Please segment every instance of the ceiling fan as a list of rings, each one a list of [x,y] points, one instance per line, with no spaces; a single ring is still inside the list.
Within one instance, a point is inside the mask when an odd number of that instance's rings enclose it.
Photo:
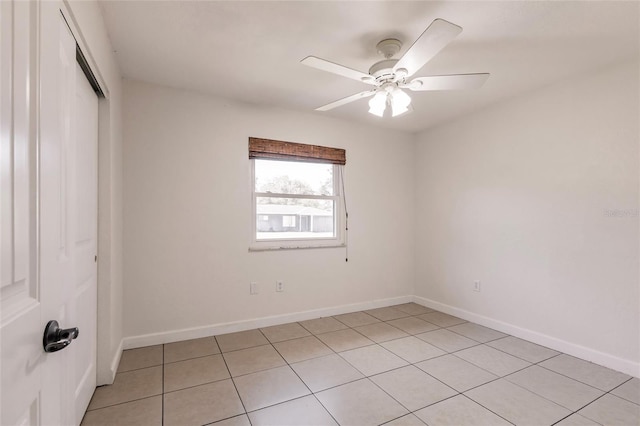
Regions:
[[[384,115],[387,105],[391,106],[392,116],[397,116],[411,110],[411,97],[403,90],[422,91],[472,89],[481,87],[491,74],[485,73],[444,75],[410,78],[457,36],[463,28],[442,19],[435,19],[400,59],[391,59],[401,50],[402,44],[398,39],[385,39],[377,44],[378,53],[386,58],[370,67],[368,74],[313,56],[308,56],[301,61],[302,64],[349,78],[374,86],[371,90],[361,92],[327,104],[315,109],[319,111],[327,111],[357,100],[373,96],[369,103],[369,112],[380,117]]]

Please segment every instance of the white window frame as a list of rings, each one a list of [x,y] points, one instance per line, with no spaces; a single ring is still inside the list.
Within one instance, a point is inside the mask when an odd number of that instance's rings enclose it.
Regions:
[[[251,192],[251,203],[252,207],[251,214],[251,235],[249,247],[249,251],[285,250],[290,249],[328,248],[333,247],[345,247],[344,234],[344,226],[345,220],[344,205],[341,185],[343,177],[343,173],[342,166],[333,164],[333,196],[315,195],[308,195],[256,192],[255,185],[255,159],[250,159],[251,179],[250,178]],[[335,237],[272,239],[257,239],[257,197],[276,197],[310,199],[332,200],[334,204],[334,223]],[[288,161],[286,160],[276,160],[279,161]]]

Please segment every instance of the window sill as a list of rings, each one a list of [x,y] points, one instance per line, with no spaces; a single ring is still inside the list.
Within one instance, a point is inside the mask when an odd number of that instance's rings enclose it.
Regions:
[[[345,248],[347,244],[341,243],[337,243],[330,245],[307,245],[293,246],[289,245],[277,247],[275,246],[250,246],[248,250],[250,252],[277,251],[284,250],[304,250],[315,249],[338,248]]]

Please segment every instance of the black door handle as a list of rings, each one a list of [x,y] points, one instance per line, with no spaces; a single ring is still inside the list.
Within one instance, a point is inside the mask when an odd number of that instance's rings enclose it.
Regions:
[[[52,320],[47,323],[44,331],[43,340],[43,345],[44,351],[49,353],[58,351],[68,346],[73,340],[77,338],[79,334],[79,330],[77,327],[65,329],[60,329],[57,320]]]

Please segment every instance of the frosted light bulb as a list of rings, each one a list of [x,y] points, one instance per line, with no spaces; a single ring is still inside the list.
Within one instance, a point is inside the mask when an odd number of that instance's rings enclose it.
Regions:
[[[369,113],[373,114],[377,116],[382,117],[386,108],[387,100],[387,95],[388,95],[386,91],[378,91],[374,96],[369,102]]]
[[[392,116],[394,117],[402,114],[408,111],[408,107],[411,103],[411,99],[409,95],[400,89],[397,89],[392,92],[391,97]]]

